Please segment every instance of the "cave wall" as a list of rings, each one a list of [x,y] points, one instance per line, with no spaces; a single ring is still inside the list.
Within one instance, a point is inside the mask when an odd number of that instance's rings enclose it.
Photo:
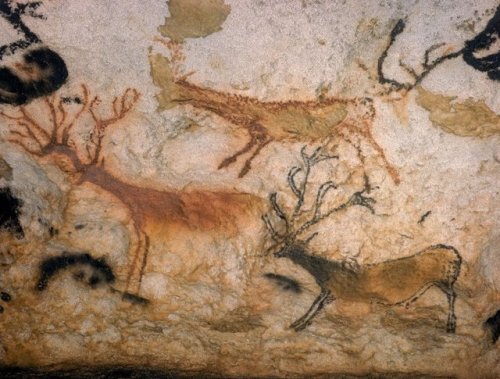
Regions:
[[[0,109],[0,367],[45,370],[65,370],[128,367],[131,371],[236,377],[297,377],[330,376],[494,378],[499,376],[500,244],[499,226],[500,134],[500,9],[496,1],[484,0],[431,2],[287,0],[281,1],[240,0],[54,1],[0,1]]]

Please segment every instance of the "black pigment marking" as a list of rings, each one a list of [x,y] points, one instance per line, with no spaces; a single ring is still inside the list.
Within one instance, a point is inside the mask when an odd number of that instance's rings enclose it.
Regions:
[[[422,224],[432,212],[432,211],[428,210],[430,211],[428,211],[422,215],[418,222],[416,223],[421,224]]]
[[[66,104],[69,104],[73,103],[78,104],[82,104],[82,100],[78,97],[61,97],[62,102]]]
[[[491,46],[498,42],[500,38],[500,6],[498,6],[494,16],[488,23],[483,31],[477,35],[474,39],[467,41],[463,52],[463,58],[465,62],[477,70],[487,73],[489,78],[493,80],[500,81],[500,50],[488,52]],[[483,51],[486,55],[479,57],[477,55],[482,53]]]
[[[150,301],[147,299],[137,295],[126,292],[124,292],[122,296],[122,299],[130,302],[134,304],[145,305],[149,303]]]
[[[286,291],[290,291],[298,294],[302,292],[302,289],[300,283],[294,279],[288,277],[283,275],[271,273],[265,273],[264,276],[265,277],[273,281],[281,288]]]
[[[7,302],[11,301],[12,298],[10,294],[6,292],[2,291],[1,293],[0,291],[0,299],[5,302]]]
[[[383,65],[390,49],[395,42],[398,36],[403,32],[406,25],[404,20],[400,19],[390,33],[390,38],[386,47],[378,59],[377,66],[377,74],[379,83],[384,84],[389,84],[390,86],[389,92],[403,90],[410,91],[422,82],[425,77],[435,68],[446,60],[453,59],[463,54],[465,48],[455,52],[440,56],[431,62],[430,59],[430,54],[438,48],[442,46],[442,44],[432,46],[425,51],[423,64],[423,70],[419,73],[412,69],[407,67],[400,61],[400,66],[410,72],[414,82],[401,83],[395,80],[386,77],[383,71]]]
[[[500,310],[498,310],[494,315],[486,320],[485,325],[491,332],[492,343],[496,343],[498,339],[500,336]]]
[[[2,59],[5,54],[13,54],[19,49],[24,49],[28,47],[32,44],[42,42],[37,35],[30,30],[24,23],[21,18],[21,15],[26,14],[27,7],[12,6],[12,2],[9,0],[0,0],[0,14],[5,20],[9,22],[12,26],[19,34],[24,35],[24,38],[7,45],[0,47],[0,59]],[[31,8],[33,12],[42,2],[33,2]],[[30,15],[34,14],[34,12],[28,13]]]
[[[12,193],[9,187],[5,187],[0,189],[0,229],[4,229],[9,231],[13,233],[16,238],[20,239],[24,237],[24,232],[19,220],[20,212],[21,208],[23,204],[22,200],[15,197]]]
[[[6,292],[2,291],[0,293],[0,299],[5,302],[10,302],[12,298],[10,294]],[[4,311],[4,308],[1,304],[0,306],[0,313],[1,315]]]
[[[396,39],[398,35],[402,33],[406,25],[404,20],[400,19],[392,30],[390,34],[390,39],[388,44],[386,48],[380,56],[377,63],[377,67],[378,79],[381,84],[389,84],[396,89],[400,89],[405,88],[405,84],[400,83],[394,80],[386,78],[383,72],[383,65],[388,54],[390,47],[394,44]]]
[[[84,224],[78,224],[74,226],[75,231],[76,230],[80,230],[84,228],[85,228],[86,225]]]
[[[8,0],[0,0],[0,14],[18,33],[24,37],[12,43],[0,47],[0,61],[6,55],[14,54],[17,50],[24,51],[21,61],[11,67],[0,67],[0,103],[19,105],[26,103],[32,99],[50,94],[61,87],[69,76],[65,62],[56,52],[45,46],[41,45],[32,48],[32,45],[42,43],[39,37],[34,33],[23,23],[21,16],[26,15],[39,18],[45,18],[34,11],[41,5],[40,1],[23,4],[14,5]]]
[[[40,267],[40,277],[36,288],[40,291],[45,290],[51,277],[60,271],[72,266],[82,265],[86,265],[93,269],[93,273],[90,278],[88,284],[93,288],[97,286],[102,280],[108,283],[114,283],[115,277],[111,268],[106,262],[104,258],[94,259],[87,253],[75,253],[77,254],[64,253],[62,256],[52,257],[43,261]]]

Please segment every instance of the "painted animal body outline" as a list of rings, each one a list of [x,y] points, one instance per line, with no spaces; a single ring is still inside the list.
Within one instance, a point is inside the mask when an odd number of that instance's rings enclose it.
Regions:
[[[174,41],[157,38],[171,53],[171,61],[160,54],[150,54],[151,70],[154,82],[160,89],[158,96],[160,110],[168,109],[177,105],[190,105],[195,108],[211,112],[248,132],[249,140],[242,148],[224,159],[219,165],[219,169],[225,168],[235,163],[240,156],[249,154],[238,174],[239,179],[243,177],[250,171],[252,162],[267,145],[274,141],[293,140],[311,143],[328,141],[337,136],[351,144],[359,151],[360,159],[365,159],[361,146],[362,141],[366,142],[383,161],[382,165],[390,175],[395,184],[399,184],[400,180],[398,171],[388,160],[383,149],[374,138],[372,132],[373,122],[376,114],[372,97],[345,98],[326,96],[322,92],[317,100],[303,101],[261,101],[256,98],[219,91],[197,85],[188,81],[188,77],[191,73],[181,75],[182,70],[181,65],[185,57],[182,51],[182,44]],[[498,32],[495,22],[500,14],[500,5],[483,32],[473,39],[466,42],[463,48],[434,57],[434,52],[443,47],[445,43],[437,44],[426,49],[420,69],[412,68],[400,61],[400,67],[411,76],[411,81],[401,82],[388,77],[384,71],[384,64],[391,48],[406,26],[405,19],[399,19],[391,31],[385,48],[378,57],[375,81],[381,87],[374,95],[394,101],[394,93],[403,98],[426,78],[436,67],[449,60],[462,56],[467,63],[476,69],[489,70],[490,79],[498,80],[498,54],[493,54],[483,59],[477,59],[472,55],[478,48],[484,48],[485,40],[491,44],[494,39],[493,34]],[[299,126],[291,126],[294,121]]]
[[[346,201],[323,212],[325,197],[329,191],[337,189],[337,185],[331,181],[322,184],[318,189],[313,207],[309,212],[303,209],[311,169],[320,161],[337,158],[321,154],[321,148],[316,149],[312,154],[307,154],[304,147],[302,153],[303,167],[294,167],[287,173],[290,189],[297,199],[292,215],[287,214],[278,203],[276,192],[270,195],[271,206],[276,218],[282,225],[281,230],[274,225],[269,214],[263,215],[263,220],[270,235],[275,242],[270,249],[275,251],[274,256],[281,258],[287,258],[310,273],[320,288],[320,293],[306,313],[290,325],[296,332],[305,329],[324,306],[337,298],[349,301],[366,302],[375,302],[387,305],[408,305],[419,298],[431,287],[435,286],[445,293],[448,303],[448,314],[446,332],[454,333],[456,329],[455,303],[456,297],[454,286],[460,273],[462,258],[454,247],[442,244],[431,246],[413,255],[371,264],[352,267],[344,262],[332,260],[316,256],[310,253],[309,243],[318,233],[305,237],[299,237],[310,228],[334,213],[342,212],[353,206],[361,206],[375,213],[373,206],[375,200],[367,195],[372,190],[367,179],[361,191],[354,192]],[[298,173],[302,173],[303,179],[299,184],[296,179]],[[310,213],[310,217],[305,221],[299,221],[306,213]]]
[[[38,158],[56,157],[55,164],[61,164],[61,169],[70,174],[76,185],[91,184],[113,196],[128,209],[132,221],[130,235],[135,241],[129,247],[129,255],[130,264],[123,293],[125,299],[140,299],[140,288],[147,262],[150,240],[144,229],[147,223],[169,223],[183,227],[189,227],[204,231],[225,228],[232,230],[235,226],[234,221],[257,205],[255,196],[243,193],[202,190],[178,191],[168,188],[161,190],[140,187],[126,182],[106,169],[102,149],[107,129],[124,119],[133,109],[141,96],[136,90],[129,88],[120,96],[115,97],[111,105],[111,116],[103,116],[99,106],[102,100],[97,96],[92,98],[86,85],[81,85],[81,95],[74,97],[61,97],[56,94],[40,99],[37,103],[0,111],[0,115],[12,123],[8,141],[18,146],[31,155]],[[93,125],[88,142],[80,145],[74,139],[74,129],[84,114],[90,115]],[[37,109],[37,118],[28,108],[32,106],[43,106],[42,110]],[[77,107],[71,112],[70,107]]]

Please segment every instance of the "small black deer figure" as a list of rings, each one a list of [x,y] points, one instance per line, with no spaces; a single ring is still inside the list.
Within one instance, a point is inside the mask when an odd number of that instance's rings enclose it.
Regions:
[[[316,233],[304,239],[298,238],[309,228],[327,217],[356,205],[364,207],[374,213],[373,205],[376,201],[365,194],[370,192],[370,185],[365,175],[365,188],[353,194],[344,202],[326,211],[322,211],[325,196],[330,190],[338,188],[333,182],[326,182],[319,187],[312,211],[302,211],[309,175],[312,167],[322,160],[336,158],[323,155],[320,148],[316,150],[309,156],[303,148],[302,153],[304,168],[295,167],[290,170],[288,176],[289,186],[298,199],[291,217],[278,205],[275,192],[269,197],[274,212],[283,225],[281,232],[273,225],[269,216],[264,214],[263,219],[269,232],[276,243],[273,247],[276,257],[287,258],[307,271],[314,277],[321,291],[307,312],[289,326],[298,332],[307,327],[322,308],[335,299],[360,302],[374,302],[387,305],[408,305],[417,299],[434,285],[445,293],[449,306],[446,332],[454,333],[456,328],[456,319],[454,308],[456,295],[454,285],[459,275],[462,259],[455,248],[441,244],[429,247],[411,256],[390,260],[375,264],[359,265],[349,264],[316,256],[310,253],[309,243]],[[296,175],[302,171],[303,180],[300,184],[296,182]],[[300,217],[309,212],[311,216],[305,221],[299,221]]]

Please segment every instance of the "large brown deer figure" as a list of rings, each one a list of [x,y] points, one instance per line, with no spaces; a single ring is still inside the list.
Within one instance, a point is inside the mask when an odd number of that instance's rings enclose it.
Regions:
[[[317,191],[312,210],[307,211],[303,209],[311,169],[322,160],[336,158],[324,155],[319,148],[309,155],[302,149],[303,167],[293,167],[288,174],[289,187],[297,200],[291,215],[287,214],[278,203],[276,192],[269,197],[276,218],[282,224],[280,228],[274,226],[269,215],[264,215],[263,220],[274,242],[275,256],[287,258],[307,271],[314,277],[321,291],[308,311],[289,326],[298,332],[306,327],[326,304],[336,299],[359,302],[374,302],[389,305],[409,304],[417,299],[434,285],[445,293],[449,307],[446,328],[447,332],[455,332],[456,322],[454,306],[456,296],[454,285],[459,275],[462,259],[455,248],[441,244],[429,247],[414,255],[380,263],[359,266],[316,256],[310,253],[309,243],[316,233],[307,237],[303,236],[309,228],[333,214],[344,211],[354,206],[361,206],[373,213],[375,200],[367,195],[370,191],[369,182],[365,181],[365,187],[354,193],[345,201],[327,210],[323,210],[326,196],[328,192],[337,188],[336,184],[331,181],[322,184]],[[302,176],[302,181],[297,180],[297,176]]]
[[[131,231],[132,243],[129,250],[129,267],[126,279],[125,294],[128,299],[138,298],[141,282],[146,265],[149,243],[149,233],[168,240],[169,234],[189,230],[213,232],[223,235],[237,228],[237,220],[260,203],[260,199],[252,195],[233,192],[201,191],[180,191],[170,188],[159,190],[137,186],[126,182],[109,171],[104,164],[103,146],[107,132],[112,125],[119,125],[133,109],[140,96],[135,89],[127,89],[122,95],[115,98],[111,105],[111,115],[105,116],[99,106],[101,101],[98,96],[91,97],[87,86],[81,85],[81,95],[74,97],[62,97],[56,94],[33,102],[25,106],[4,108],[0,113],[10,124],[9,142],[17,145],[30,154],[41,159],[49,159],[68,173],[76,185],[90,184],[114,196],[128,208],[132,222]],[[80,142],[74,137],[80,120],[82,125],[90,120],[92,126],[87,142]]]

